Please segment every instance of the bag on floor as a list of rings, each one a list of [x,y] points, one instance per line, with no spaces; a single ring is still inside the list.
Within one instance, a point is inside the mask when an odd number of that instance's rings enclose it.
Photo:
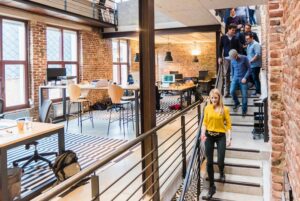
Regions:
[[[12,201],[13,200],[17,197],[19,197],[21,192],[21,183],[22,169],[18,167],[13,167],[15,168],[8,168],[8,200]],[[2,194],[2,189],[0,189],[0,197]]]
[[[75,152],[71,151],[72,150],[68,150],[56,157],[52,169],[57,179],[56,185],[57,184],[69,178],[79,172],[80,172],[81,168],[79,162],[78,164],[78,159]]]

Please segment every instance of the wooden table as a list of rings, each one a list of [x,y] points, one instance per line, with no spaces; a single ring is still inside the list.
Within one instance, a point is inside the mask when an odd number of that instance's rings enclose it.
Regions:
[[[41,107],[43,102],[43,92],[44,90],[55,89],[61,89],[63,92],[63,102],[62,100],[63,106],[63,112],[64,120],[66,120],[66,93],[67,85],[55,85],[53,86],[40,86],[39,89],[39,107]],[[140,129],[139,128],[139,98],[138,93],[140,89],[139,85],[120,85],[123,89],[128,90],[133,90],[135,95],[135,107],[136,127],[136,136],[140,135],[139,134]],[[99,87],[92,85],[78,85],[81,89],[96,90],[108,90],[108,86],[103,87]]]
[[[50,136],[54,134],[58,134],[58,150],[60,154],[65,150],[65,148],[64,125],[43,123],[35,122],[32,123],[32,130],[27,132],[19,133],[14,120],[1,119],[0,122],[1,125],[7,125],[8,128],[4,128],[0,130],[0,173],[2,193],[1,194],[1,201],[8,201],[8,183],[7,160],[7,151],[15,147],[26,144],[30,142],[38,140],[42,138]],[[20,199],[22,200],[28,200],[42,192],[42,189],[39,189]],[[25,147],[24,150],[25,152]]]
[[[190,105],[191,105],[191,94],[192,90],[196,88],[196,86],[194,85],[181,85],[177,86],[163,87],[159,87],[159,91],[175,91],[180,93],[180,105],[182,109],[183,107],[183,96],[186,91],[188,93],[188,97],[187,104]]]

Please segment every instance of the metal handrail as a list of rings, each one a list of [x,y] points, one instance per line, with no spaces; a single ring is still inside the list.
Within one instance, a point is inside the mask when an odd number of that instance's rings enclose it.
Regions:
[[[117,3],[112,0],[106,0],[106,3],[104,4],[98,1],[98,2],[94,1],[78,0],[48,0],[44,3],[34,0],[28,0],[26,1],[36,2],[40,4],[46,5],[50,7],[77,14],[97,20],[101,22],[111,24],[115,26],[117,26]],[[110,7],[106,6],[109,1],[112,6]]]
[[[46,192],[39,196],[32,200],[39,201],[47,201],[60,194],[71,187],[77,184],[83,179],[91,175],[97,170],[105,165],[112,160],[116,158],[131,148],[140,143],[145,139],[154,133],[173,121],[183,115],[197,106],[202,102],[198,101],[197,101],[177,114],[176,114],[167,120],[166,120],[159,125],[146,132],[142,134],[134,140],[130,141],[116,150],[116,151],[103,158],[103,159],[98,161],[86,168],[82,170],[82,171],[63,182]]]

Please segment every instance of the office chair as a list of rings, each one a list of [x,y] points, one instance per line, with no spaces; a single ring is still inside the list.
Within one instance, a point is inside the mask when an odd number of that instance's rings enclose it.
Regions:
[[[3,119],[4,117],[3,110],[4,112],[4,100],[2,99],[0,99],[0,119]]]
[[[31,142],[25,145],[25,149],[29,149],[31,145],[34,145],[35,146],[35,150],[33,155],[29,156],[13,161],[13,166],[16,167],[17,167],[19,162],[26,161],[21,168],[23,170],[33,161],[37,162],[39,160],[43,160],[41,161],[47,162],[50,168],[52,167],[52,165],[51,161],[45,158],[44,156],[48,156],[53,155],[57,156],[59,154],[56,152],[42,153],[38,153],[37,148],[38,142],[36,141],[32,142]],[[52,105],[52,101],[50,100],[45,100],[43,103],[42,107],[39,110],[39,118],[40,122],[46,123],[50,122],[49,116],[50,112],[50,109]]]

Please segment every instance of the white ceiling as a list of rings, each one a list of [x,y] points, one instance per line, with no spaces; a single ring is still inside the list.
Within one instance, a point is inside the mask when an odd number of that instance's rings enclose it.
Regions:
[[[220,24],[220,22],[214,14],[214,9],[234,7],[252,5],[258,5],[265,4],[267,0],[155,0],[155,28],[159,29],[192,26],[199,26]],[[119,31],[133,31],[137,30],[138,24],[138,0],[129,0],[119,4],[119,25],[118,27]],[[106,29],[105,32],[114,32],[114,29]]]

